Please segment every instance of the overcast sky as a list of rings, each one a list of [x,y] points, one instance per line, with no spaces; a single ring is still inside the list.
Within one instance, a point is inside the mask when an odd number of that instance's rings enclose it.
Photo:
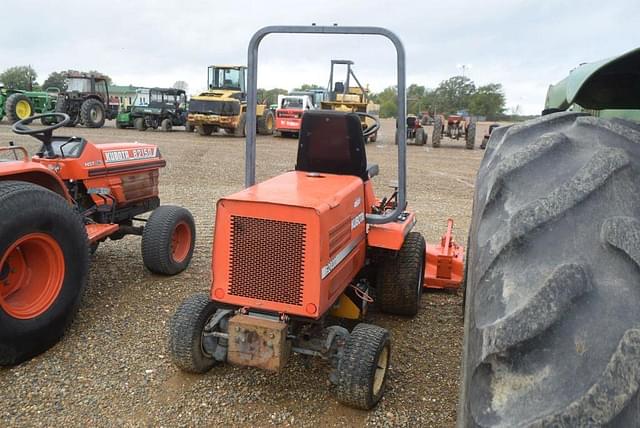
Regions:
[[[367,25],[388,27],[402,39],[407,53],[407,82],[434,88],[440,81],[462,72],[460,65],[467,64],[466,74],[478,85],[494,82],[503,83],[509,109],[519,106],[522,114],[537,114],[541,111],[548,84],[560,80],[576,65],[615,55],[640,46],[640,0],[576,1],[419,0],[409,1],[355,0],[292,1],[270,0],[201,1],[187,0],[126,1],[112,0],[107,2],[3,0],[0,30],[0,70],[15,65],[31,64],[38,73],[38,81],[42,82],[50,72],[67,69],[98,70],[110,75],[116,84],[144,86],[170,86],[177,80],[187,80],[190,93],[197,93],[206,87],[206,66],[212,64],[246,64],[248,40],[258,28],[268,25],[312,24]],[[390,42],[380,37],[336,36],[272,36],[263,41],[260,52],[259,87],[292,89],[303,83],[327,84],[330,58],[352,59],[360,81],[376,92],[396,83],[395,52]]]

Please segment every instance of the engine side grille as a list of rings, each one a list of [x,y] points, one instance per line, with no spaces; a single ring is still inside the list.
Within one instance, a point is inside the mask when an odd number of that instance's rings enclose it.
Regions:
[[[230,282],[229,293],[236,296],[302,306],[302,287],[304,275],[306,224],[238,216],[231,216],[230,265]]]

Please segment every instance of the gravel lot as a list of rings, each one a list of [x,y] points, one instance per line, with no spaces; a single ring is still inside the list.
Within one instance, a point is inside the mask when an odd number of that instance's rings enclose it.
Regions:
[[[78,316],[64,339],[48,352],[20,366],[0,371],[0,426],[214,426],[219,424],[237,426],[452,426],[455,420],[462,335],[461,294],[428,292],[423,295],[421,314],[412,320],[372,313],[369,321],[390,329],[394,343],[388,391],[378,407],[370,412],[356,411],[337,404],[331,396],[326,364],[295,357],[280,375],[252,369],[218,366],[204,376],[185,375],[170,363],[166,350],[168,320],[181,300],[190,294],[209,289],[211,246],[216,199],[242,188],[244,141],[219,134],[207,138],[177,130],[173,132],[116,130],[112,122],[102,129],[66,128],[57,132],[61,135],[79,134],[96,142],[137,141],[158,144],[168,165],[161,173],[161,202],[190,208],[196,220],[198,237],[191,268],[176,277],[154,276],[143,267],[138,236],[101,244],[93,260],[89,286]],[[441,149],[430,148],[431,130],[427,147],[408,147],[408,202],[418,215],[417,229],[431,242],[438,240],[449,216],[456,220],[455,235],[464,244],[469,226],[474,177],[484,151],[464,149],[464,143],[444,140]],[[295,162],[296,140],[273,137],[258,137],[258,180],[292,169]],[[392,121],[385,121],[378,142],[368,146],[368,161],[380,164],[381,175],[374,180],[378,194],[386,194],[397,173]],[[0,125],[0,144],[13,140],[34,152],[38,145],[33,139],[12,134],[6,121]],[[488,124],[478,125],[477,147]]]

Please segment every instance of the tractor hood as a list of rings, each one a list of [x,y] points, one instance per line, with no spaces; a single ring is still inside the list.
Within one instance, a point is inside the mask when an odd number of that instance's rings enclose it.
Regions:
[[[554,109],[565,110],[573,104],[577,104],[584,108],[596,110],[609,109],[640,109],[640,47],[621,55],[595,62],[583,64],[570,72],[569,76],[554,85],[549,86],[545,103],[545,109]]]

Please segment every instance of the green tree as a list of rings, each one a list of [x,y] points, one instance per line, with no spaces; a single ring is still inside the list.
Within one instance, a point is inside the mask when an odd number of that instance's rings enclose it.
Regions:
[[[180,81],[176,81],[171,88],[183,90],[186,92],[188,91],[188,84],[186,81],[178,80]]]
[[[43,82],[42,87],[45,90],[50,87],[55,87],[59,89],[64,91],[66,88],[65,75],[66,71],[62,71],[58,72],[54,72],[50,73],[46,80]]]
[[[480,86],[475,93],[471,95],[469,105],[469,112],[475,115],[485,116],[490,120],[494,120],[504,113],[505,109],[505,97],[502,86],[502,84],[492,83],[482,86]]]
[[[106,79],[107,83],[107,85],[112,85],[113,83],[111,77],[104,73],[94,70],[91,70],[86,73],[93,74],[97,74],[102,76]]]
[[[314,89],[324,89],[324,88],[316,84],[302,84],[300,87],[295,89],[297,91],[306,91]]]
[[[29,65],[25,66],[15,66],[7,69],[0,74],[0,81],[8,88],[26,90],[32,90],[36,82],[37,74],[33,68]]]
[[[438,113],[454,113],[460,110],[469,108],[470,99],[476,90],[475,84],[468,78],[464,76],[454,76],[438,84],[440,85],[435,90],[433,102]]]
[[[372,100],[380,105],[380,116],[384,118],[391,117],[396,117],[398,108],[397,105],[397,86],[391,86],[386,88],[381,92],[372,96]]]
[[[265,89],[259,88],[257,92],[258,103],[259,101],[268,105],[277,103],[277,99],[278,95],[285,95],[289,92],[286,90],[281,88]]]

